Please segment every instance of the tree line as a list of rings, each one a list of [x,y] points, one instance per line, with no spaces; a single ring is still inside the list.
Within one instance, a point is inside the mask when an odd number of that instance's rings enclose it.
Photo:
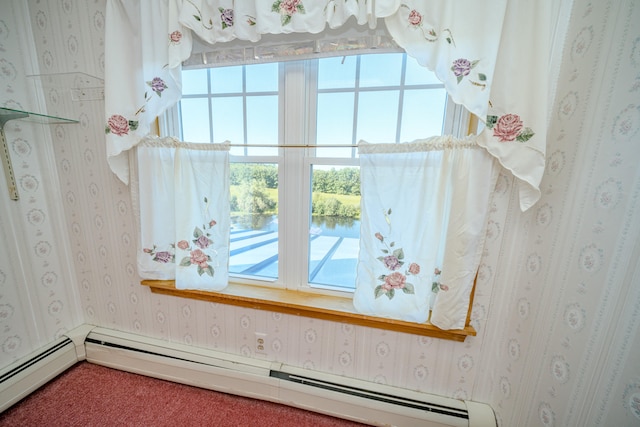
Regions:
[[[276,165],[264,164],[232,163],[230,167],[230,184],[239,188],[231,198],[231,211],[262,214],[275,213],[277,206],[277,201],[271,198],[267,189],[278,189],[278,171]],[[336,216],[354,218],[359,218],[359,204],[344,203],[336,197],[330,195],[360,196],[360,182],[359,169],[354,167],[338,169],[332,168],[328,170],[315,169],[313,173],[313,183],[312,190],[315,194],[312,200],[313,215],[326,216]]]

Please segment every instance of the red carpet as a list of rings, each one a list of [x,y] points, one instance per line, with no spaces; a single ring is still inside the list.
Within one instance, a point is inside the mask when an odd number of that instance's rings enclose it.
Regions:
[[[264,426],[355,427],[361,424],[270,402],[235,396],[120,371],[82,361],[0,415],[0,426],[208,426]]]

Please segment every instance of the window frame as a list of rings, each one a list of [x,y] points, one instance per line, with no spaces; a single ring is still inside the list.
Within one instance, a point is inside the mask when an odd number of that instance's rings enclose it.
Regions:
[[[279,231],[278,252],[282,259],[294,259],[286,269],[280,262],[278,276],[276,280],[254,279],[244,277],[230,276],[228,288],[218,292],[175,289],[174,281],[142,280],[141,284],[147,286],[155,293],[228,304],[360,325],[458,341],[463,341],[468,335],[475,336],[477,331],[469,324],[475,290],[475,282],[472,290],[465,328],[461,330],[443,331],[428,322],[421,324],[380,317],[359,314],[353,309],[351,292],[324,289],[308,285],[308,254],[309,240],[307,218],[310,218],[310,203],[306,204],[301,215],[291,202],[282,210],[279,204],[278,221],[292,225]],[[315,145],[315,109],[317,92],[310,93],[309,88],[304,82],[310,75],[317,81],[317,66],[310,72],[306,61],[287,61],[278,67],[298,70],[284,80],[284,72],[279,71],[279,94],[284,92],[285,96],[279,96],[279,108],[288,118],[286,108],[300,109],[306,112],[303,125],[286,121],[279,121],[278,144],[285,145],[290,141],[306,141]],[[251,156],[252,161],[274,163],[298,161],[303,175],[310,176],[311,164],[357,163],[357,157],[345,158],[312,157],[307,155],[309,148],[288,150],[286,158],[283,152],[286,148],[278,148],[278,156]],[[459,136],[470,134],[473,122],[468,112],[447,98],[443,132]],[[278,199],[298,199],[302,193],[303,200],[311,200],[311,185],[302,185],[301,180],[289,179],[290,168],[278,166]],[[177,106],[165,113],[157,122],[160,135],[176,135],[181,123]],[[284,101],[288,93],[299,91],[301,84],[306,90],[304,96],[291,97]],[[309,140],[309,135],[314,135],[313,140]]]

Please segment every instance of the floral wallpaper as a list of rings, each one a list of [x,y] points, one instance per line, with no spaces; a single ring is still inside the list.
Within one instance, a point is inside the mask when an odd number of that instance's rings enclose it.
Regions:
[[[505,249],[515,254],[505,260],[518,271],[501,271],[505,276],[494,285],[495,302],[510,308],[488,321],[487,330],[500,362],[488,367],[487,382],[480,387],[487,389],[502,425],[583,426],[623,426],[640,425],[638,406],[640,369],[637,359],[639,340],[638,328],[640,309],[640,208],[638,201],[640,186],[640,123],[639,88],[640,64],[638,51],[640,43],[640,5],[637,1],[607,2],[573,2],[560,67],[551,119],[546,173],[542,183],[543,197],[532,211],[505,225],[505,234],[520,229],[517,233],[526,243],[507,243]]]
[[[20,199],[16,201],[10,200],[3,172],[0,187],[0,300],[0,365],[4,366],[38,348],[51,342],[82,321],[74,281],[72,267],[65,256],[67,241],[60,226],[63,209],[55,199],[59,194],[55,166],[48,161],[53,155],[51,144],[40,124],[11,120],[4,125],[9,156],[11,157]],[[16,16],[21,16],[27,8],[20,1],[0,4],[0,107],[40,112],[46,107],[34,101],[31,81],[23,76],[35,74],[32,64],[24,61],[21,49],[29,35],[24,27],[16,25]]]
[[[174,341],[442,395],[490,403],[501,426],[581,426],[640,425],[640,333],[640,162],[640,26],[640,5],[634,0],[593,2],[580,0],[562,2],[561,27],[567,31],[556,36],[557,49],[563,48],[556,71],[542,200],[528,212],[521,214],[511,176],[503,171],[496,184],[472,317],[478,335],[460,343],[300,317],[152,294],[139,284],[135,264],[135,229],[128,189],[107,169],[104,145],[104,107],[102,101],[68,101],[64,87],[44,87],[41,96],[49,112],[79,119],[78,125],[51,125],[42,130],[24,125],[7,125],[11,152],[19,183],[20,202],[10,202],[5,189],[0,190],[0,354],[2,366],[83,322]],[[40,74],[83,72],[99,78],[103,76],[105,0],[13,0],[0,2],[0,105],[39,106],[29,86],[30,67],[39,67]],[[255,332],[265,333],[265,350],[255,349]],[[21,53],[28,50],[33,54],[26,60]]]

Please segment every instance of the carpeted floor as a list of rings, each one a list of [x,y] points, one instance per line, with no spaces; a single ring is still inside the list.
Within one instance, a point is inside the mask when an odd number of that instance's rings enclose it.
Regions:
[[[202,426],[244,426],[355,427],[361,424],[270,402],[241,397],[151,378],[108,368],[86,362],[80,362],[0,415],[0,426]]]

